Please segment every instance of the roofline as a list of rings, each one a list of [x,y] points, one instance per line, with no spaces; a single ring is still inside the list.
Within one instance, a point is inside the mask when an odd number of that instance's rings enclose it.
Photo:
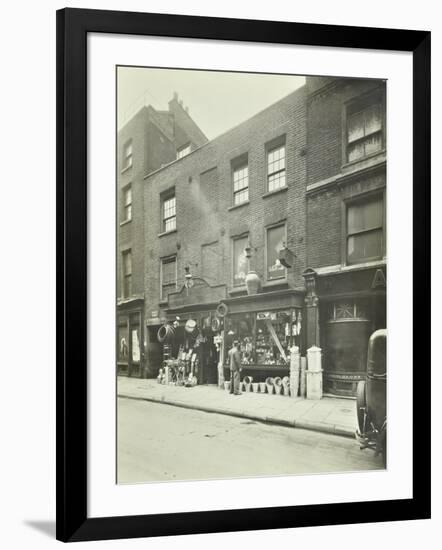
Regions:
[[[284,101],[289,97],[298,93],[305,88],[306,88],[306,84],[303,85],[286,95],[277,101],[273,103],[262,109],[250,117],[246,119],[220,134],[192,151],[187,155],[183,157],[175,159],[169,163],[145,175],[142,179],[146,180],[152,176],[178,162],[186,159],[193,154],[199,151],[208,145],[213,143],[217,140],[248,122],[252,119],[262,114],[276,105]]]

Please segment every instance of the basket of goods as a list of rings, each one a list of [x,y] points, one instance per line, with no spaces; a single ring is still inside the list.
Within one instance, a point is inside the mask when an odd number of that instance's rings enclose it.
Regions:
[[[257,382],[253,382],[252,385],[252,389],[254,393],[257,393],[259,389],[259,383]]]
[[[264,382],[259,382],[259,389],[260,393],[265,393],[266,391],[266,383]]]

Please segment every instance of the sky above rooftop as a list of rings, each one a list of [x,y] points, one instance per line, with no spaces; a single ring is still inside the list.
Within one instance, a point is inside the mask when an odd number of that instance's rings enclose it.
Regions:
[[[117,77],[117,97],[118,127],[122,126],[144,105],[151,105],[158,110],[167,110],[169,101],[176,92],[183,105],[189,109],[189,113],[209,139],[216,137],[287,95],[304,84],[306,78],[295,75],[278,75],[205,71],[132,67],[119,67]]]

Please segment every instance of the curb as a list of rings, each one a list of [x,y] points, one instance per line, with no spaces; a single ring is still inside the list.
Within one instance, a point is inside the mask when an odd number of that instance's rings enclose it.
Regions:
[[[313,422],[308,420],[296,419],[292,421],[272,416],[260,415],[243,411],[233,411],[228,409],[216,407],[210,407],[189,403],[167,400],[163,395],[159,398],[153,397],[143,397],[120,393],[116,397],[127,399],[157,403],[210,413],[219,414],[241,418],[245,418],[261,422],[295,428],[303,429],[352,438],[355,438],[355,430],[341,426],[319,422]]]

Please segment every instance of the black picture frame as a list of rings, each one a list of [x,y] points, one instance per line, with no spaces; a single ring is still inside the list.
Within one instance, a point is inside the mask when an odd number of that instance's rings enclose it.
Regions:
[[[78,541],[264,529],[418,519],[430,518],[430,33],[421,31],[248,20],[77,9],[64,9],[57,12],[57,432],[57,540]],[[413,499],[396,500],[167,514],[92,518],[87,517],[87,258],[87,34],[92,32],[243,41],[412,52],[413,58],[413,312],[413,356]]]

